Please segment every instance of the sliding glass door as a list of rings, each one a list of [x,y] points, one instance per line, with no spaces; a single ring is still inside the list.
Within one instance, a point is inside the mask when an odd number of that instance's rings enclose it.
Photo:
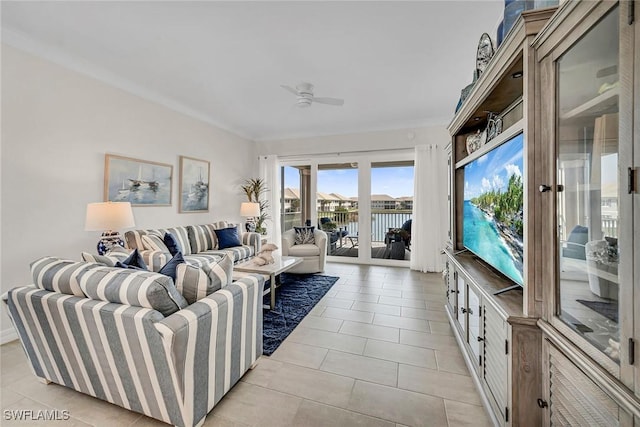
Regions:
[[[414,161],[397,161],[375,162],[371,164],[371,246],[372,258],[399,260],[410,260],[413,199]]]
[[[328,255],[332,256],[357,258],[359,254],[358,239],[359,233],[357,199],[358,201],[358,165],[355,161],[348,163],[339,163],[319,164],[317,176],[317,208],[318,226],[328,234],[329,242]]]

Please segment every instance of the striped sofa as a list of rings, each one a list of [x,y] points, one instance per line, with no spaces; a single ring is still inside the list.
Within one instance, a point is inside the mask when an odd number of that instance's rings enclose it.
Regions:
[[[198,225],[181,226],[163,229],[148,229],[130,230],[125,233],[125,241],[128,248],[133,249],[138,249],[142,255],[150,270],[157,271],[172,257],[168,252],[156,250],[147,246],[142,240],[143,236],[153,234],[161,236],[168,232],[174,236],[180,245],[184,257],[187,262],[194,265],[200,265],[211,260],[211,255],[220,255],[227,252],[235,264],[247,260],[261,251],[261,235],[254,232],[243,232],[241,224],[237,226],[242,245],[223,249],[219,249],[215,230],[235,226],[224,221],[215,223]]]
[[[197,426],[202,424],[207,414],[256,361],[262,353],[262,287],[265,279],[257,275],[248,275],[188,305],[172,285],[172,278],[153,272],[114,268],[94,263],[59,260],[48,257],[31,265],[35,284],[10,290],[4,297],[11,318],[35,375],[45,383],[53,382],[177,426]]]

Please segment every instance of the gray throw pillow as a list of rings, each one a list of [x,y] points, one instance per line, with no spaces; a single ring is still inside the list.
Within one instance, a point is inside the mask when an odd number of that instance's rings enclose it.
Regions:
[[[217,260],[210,263],[205,264],[200,267],[184,263],[176,266],[176,277],[175,284],[177,289],[186,300],[189,305],[224,287],[232,282],[233,262],[229,256],[225,254]]]

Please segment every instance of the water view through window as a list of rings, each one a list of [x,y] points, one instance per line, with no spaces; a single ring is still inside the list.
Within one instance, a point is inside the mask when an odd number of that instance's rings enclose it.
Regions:
[[[409,260],[411,252],[411,226],[412,222],[414,166],[412,161],[396,161],[371,163],[371,185],[370,208],[371,221],[362,221],[358,188],[359,165],[355,162],[318,164],[317,179],[317,191],[314,199],[310,193],[310,168],[306,166],[283,166],[282,171],[282,229],[286,230],[304,223],[313,216],[308,209],[316,209],[317,226],[328,234],[328,255],[343,257],[358,257],[362,248],[363,226],[367,227],[366,232],[370,246],[371,258],[382,259]]]

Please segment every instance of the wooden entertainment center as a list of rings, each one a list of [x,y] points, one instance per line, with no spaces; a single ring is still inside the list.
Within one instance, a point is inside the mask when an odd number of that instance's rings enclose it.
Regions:
[[[640,163],[640,114],[634,102],[640,95],[640,49],[640,34],[636,1],[564,1],[560,6],[523,12],[471,90],[448,128],[453,140],[448,147],[449,241],[444,251],[446,260],[447,312],[455,336],[493,422],[497,425],[640,425],[640,354],[637,347],[640,330],[640,205],[638,170]],[[518,136],[523,135],[523,184],[521,286],[495,268],[477,251],[469,250],[464,238],[465,171]],[[502,118],[502,132],[475,150],[467,150],[467,138],[486,129],[489,111]]]

